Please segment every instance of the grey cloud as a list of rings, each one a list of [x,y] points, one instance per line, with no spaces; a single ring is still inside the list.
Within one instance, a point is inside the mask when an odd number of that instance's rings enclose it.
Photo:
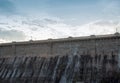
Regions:
[[[45,21],[52,24],[55,24],[59,21],[55,20],[49,18],[45,18],[44,21]]]
[[[58,20],[49,18],[37,19],[38,18],[34,19],[28,20],[23,20],[22,23],[22,25],[29,25],[30,26],[29,29],[33,30],[31,31],[36,31],[41,28],[48,28],[47,24],[55,24],[60,23]],[[32,27],[31,28],[31,26],[32,26]]]
[[[119,22],[117,21],[97,21],[99,22],[95,22],[94,24],[100,26],[115,26],[119,24]]]
[[[3,39],[8,41],[19,40],[24,40],[26,36],[25,35],[22,31],[14,30],[2,30],[1,28],[0,33],[0,39]]]
[[[58,21],[54,19],[49,18],[37,19],[39,18],[35,19],[22,21],[22,24],[27,24],[32,25],[41,26],[45,24],[55,24],[59,22],[60,21]]]

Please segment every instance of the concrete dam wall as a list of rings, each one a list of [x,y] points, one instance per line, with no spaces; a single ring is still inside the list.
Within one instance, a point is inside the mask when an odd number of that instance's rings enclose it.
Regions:
[[[38,41],[21,42],[17,42],[1,44],[0,47],[0,83],[120,83],[120,35],[118,34],[111,34],[113,35],[108,35],[94,36],[94,35],[86,37],[80,37],[72,38],[72,37],[61,39],[53,39]]]
[[[91,55],[100,54],[108,54],[108,55],[112,53],[114,53],[118,54],[118,48],[120,44],[119,41],[120,43],[120,35],[118,34],[114,34],[112,35],[108,35],[94,36],[94,35],[86,37],[80,37],[72,38],[72,37],[61,39],[52,39],[37,41],[31,41],[33,40],[26,42],[14,42],[10,43],[0,44],[0,57],[13,56],[39,56],[48,57],[60,55],[60,56],[64,56],[64,55],[77,53],[81,55],[82,54],[93,54]]]

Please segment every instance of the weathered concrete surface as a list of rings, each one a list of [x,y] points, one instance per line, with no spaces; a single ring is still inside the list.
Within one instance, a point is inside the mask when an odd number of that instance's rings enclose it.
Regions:
[[[75,83],[79,82],[88,83],[120,83],[120,35],[118,34],[112,34],[114,35],[96,36],[84,37],[76,38],[72,38],[53,40],[36,41],[24,42],[17,42],[2,44],[0,44],[0,83]]]
[[[16,42],[10,43],[0,44],[0,57],[7,56],[37,56],[48,57],[60,55],[63,56],[67,54],[77,53],[82,54],[90,54],[94,56],[96,53],[99,54],[105,54],[109,55],[109,53],[113,52],[114,54],[118,54],[118,49],[120,45],[120,35],[118,34],[111,34],[113,35],[109,35],[93,36],[84,37],[72,38],[61,39],[45,40],[37,41],[21,42]]]
[[[36,56],[32,57],[14,57],[4,58],[0,58],[0,83],[75,83],[79,82],[88,83],[120,83],[120,68],[119,68],[117,59],[118,55],[115,55],[111,54],[109,58],[107,55],[97,55],[93,57],[92,55],[69,55],[61,57],[58,56],[49,58],[40,57]]]

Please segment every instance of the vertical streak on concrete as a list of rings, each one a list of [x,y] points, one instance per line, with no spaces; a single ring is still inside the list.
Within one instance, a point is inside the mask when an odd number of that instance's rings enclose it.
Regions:
[[[120,46],[118,46],[118,66],[120,69]]]
[[[0,58],[2,56],[1,53],[2,46],[1,48],[0,46]]]
[[[95,43],[95,56],[97,53],[97,48],[96,45],[97,47],[96,39],[94,39]]]
[[[54,43],[50,42],[50,55],[53,55],[53,44]]]
[[[14,43],[12,44],[13,54],[15,57],[16,55],[16,47]]]

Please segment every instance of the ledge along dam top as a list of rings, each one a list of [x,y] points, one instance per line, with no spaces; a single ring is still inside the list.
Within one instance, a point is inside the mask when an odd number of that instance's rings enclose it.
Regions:
[[[114,34],[104,35],[93,35],[85,37],[72,37],[60,39],[52,39],[37,41],[19,42],[5,43],[1,43],[0,46],[0,83],[120,83],[120,36],[119,32]]]
[[[108,54],[108,55],[112,53],[118,54],[118,49],[120,46],[120,34],[118,33],[114,33],[116,34],[102,35],[94,35],[82,37],[71,37],[60,39],[53,39],[43,40],[35,41],[31,40],[27,42],[19,42],[5,43],[1,43],[0,46],[0,57],[13,56],[40,56],[44,57],[55,56],[59,55],[60,56],[76,54],[77,53],[81,55],[82,54],[93,54],[91,55],[100,54]]]

